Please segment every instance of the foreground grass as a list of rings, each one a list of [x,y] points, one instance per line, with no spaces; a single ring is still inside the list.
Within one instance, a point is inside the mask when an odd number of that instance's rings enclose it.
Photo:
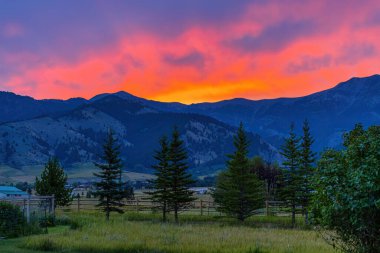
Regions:
[[[30,249],[20,248],[20,247],[24,242],[25,238],[18,238],[14,239],[0,240],[0,252],[3,253],[44,253],[44,251],[38,251]],[[49,228],[49,234],[52,235],[61,233],[66,230],[67,230],[67,227],[62,226],[58,227]]]
[[[0,240],[0,252],[3,253],[42,253],[42,251],[37,251],[19,248],[20,243],[21,245],[22,239],[10,239],[8,240]]]
[[[170,223],[164,224],[152,221],[140,221],[144,218],[137,215],[114,215],[109,223],[105,221],[103,215],[95,214],[76,214],[71,217],[75,230],[67,228],[59,233],[44,235],[32,236],[24,239],[20,246],[26,249],[62,252],[81,252],[110,253],[127,252],[132,253],[136,252],[157,253],[245,253],[262,252],[301,253],[334,252],[333,248],[328,245],[311,230],[298,230],[262,227],[255,227],[219,221],[220,222],[192,222],[188,221],[178,225]]]

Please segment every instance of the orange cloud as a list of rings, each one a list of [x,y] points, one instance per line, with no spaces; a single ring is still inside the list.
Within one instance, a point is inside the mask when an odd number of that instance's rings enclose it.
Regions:
[[[74,62],[54,56],[22,55],[12,54],[7,61],[21,66],[21,60],[33,61],[36,65],[28,65],[9,77],[4,86],[17,93],[26,94],[39,98],[67,98],[80,96],[89,98],[99,93],[123,90],[142,97],[164,101],[177,101],[189,103],[220,100],[235,97],[257,99],[290,96],[301,96],[328,88],[353,76],[367,76],[378,72],[380,47],[377,36],[380,31],[380,25],[363,25],[371,9],[365,8],[356,11],[356,15],[351,16],[355,11],[355,6],[347,10],[343,8],[340,18],[351,17],[345,21],[330,16],[327,6],[319,2],[312,5],[293,6],[270,4],[263,7],[253,6],[234,21],[222,27],[206,24],[189,26],[180,35],[166,37],[150,32],[137,32],[121,36],[119,40],[105,45],[98,50],[88,51],[78,56]]]

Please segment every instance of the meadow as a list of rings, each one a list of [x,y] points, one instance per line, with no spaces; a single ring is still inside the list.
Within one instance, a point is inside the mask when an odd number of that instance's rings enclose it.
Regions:
[[[79,252],[112,253],[124,252],[135,253],[164,253],[251,253],[255,252],[294,253],[300,253],[335,252],[333,248],[324,241],[315,231],[306,228],[302,223],[302,219],[298,219],[296,229],[289,229],[290,221],[288,217],[277,217],[255,216],[242,223],[229,218],[192,215],[182,215],[181,223],[177,225],[171,222],[163,224],[159,219],[159,214],[128,213],[121,215],[113,214],[109,223],[105,221],[103,214],[96,212],[86,212],[72,213],[60,214],[57,220],[60,225],[49,230],[48,234],[37,235],[9,241],[3,247],[0,240],[0,252],[14,252],[19,253],[42,252]]]

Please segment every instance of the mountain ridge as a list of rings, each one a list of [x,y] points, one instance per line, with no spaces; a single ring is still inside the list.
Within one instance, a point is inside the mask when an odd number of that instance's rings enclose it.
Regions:
[[[228,151],[225,147],[231,148],[232,142],[231,135],[241,121],[254,140],[252,154],[262,154],[268,159],[281,160],[277,152],[289,130],[290,123],[295,122],[297,134],[301,134],[301,126],[305,118],[309,120],[312,133],[316,140],[314,148],[317,153],[328,147],[339,148],[343,134],[353,128],[356,123],[361,123],[365,126],[380,124],[380,74],[363,78],[352,78],[329,89],[302,97],[255,100],[241,98],[212,102],[187,105],[175,102],[169,103],[143,99],[123,91],[107,94],[100,94],[88,100],[79,98],[64,100],[38,100],[28,97],[7,93],[8,100],[0,100],[0,105],[3,110],[0,113],[0,151],[6,153],[7,148],[2,131],[11,127],[19,129],[13,134],[20,136],[38,146],[42,157],[46,153],[54,156],[54,143],[30,126],[38,122],[45,131],[51,131],[42,122],[48,123],[63,131],[67,131],[70,136],[79,142],[72,145],[84,146],[83,142],[100,144],[100,140],[94,137],[104,135],[104,130],[96,129],[91,124],[103,125],[108,122],[119,126],[119,135],[131,143],[147,142],[147,146],[141,145],[135,150],[142,150],[145,155],[139,156],[138,152],[126,151],[129,155],[134,155],[143,160],[149,160],[148,153],[153,151],[154,142],[146,141],[146,133],[150,131],[158,141],[158,136],[170,132],[170,127],[180,124],[182,131],[182,135],[191,147],[191,161],[215,161],[208,166],[207,173],[213,173],[216,169],[209,169],[216,164],[222,164]],[[94,154],[93,148],[87,146],[70,157],[72,162],[82,154]],[[0,157],[0,163],[8,163],[9,157]],[[206,141],[212,148],[207,150],[202,140]],[[139,168],[144,172],[148,165],[146,164]],[[196,173],[202,174],[202,170],[195,168]],[[28,135],[36,137],[32,141]],[[4,97],[4,93],[0,93],[0,98]],[[63,147],[70,147],[64,142]],[[215,136],[212,131],[218,131]],[[64,155],[70,156],[70,152]],[[219,143],[223,148],[218,147]],[[148,148],[149,152],[144,153]]]
[[[152,172],[150,167],[154,162],[152,156],[158,145],[159,138],[164,134],[170,134],[174,125],[178,127],[188,151],[191,170],[194,175],[205,175],[212,174],[223,168],[226,158],[225,154],[232,152],[232,139],[236,128],[204,115],[188,113],[163,112],[138,103],[125,100],[113,95],[104,97],[93,102],[82,105],[73,110],[48,116],[43,116],[21,121],[0,124],[0,165],[17,169],[21,173],[28,174],[28,168],[37,166],[41,168],[48,158],[52,156],[58,157],[65,167],[70,171],[74,165],[78,168],[78,164],[94,169],[92,163],[97,160],[97,155],[101,153],[102,144],[109,128],[113,128],[121,146],[122,156],[125,160],[125,169],[136,172]],[[278,156],[276,149],[264,141],[257,134],[247,133],[252,143],[250,150],[251,155],[260,155],[271,161]]]

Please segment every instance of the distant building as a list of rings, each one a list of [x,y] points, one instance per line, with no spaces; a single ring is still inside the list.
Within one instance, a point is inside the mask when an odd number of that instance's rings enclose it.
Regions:
[[[210,192],[210,188],[208,187],[191,187],[193,188],[189,188],[189,190],[194,192],[195,194],[202,195],[206,194]]]
[[[14,197],[23,197],[28,196],[28,193],[21,190],[15,187],[11,186],[0,186],[0,200],[1,198]]]
[[[92,190],[91,189],[90,187],[86,187],[86,186],[81,185],[78,187],[76,187],[72,189],[72,195],[73,197],[77,197],[79,195],[81,197],[87,196],[87,193]]]

